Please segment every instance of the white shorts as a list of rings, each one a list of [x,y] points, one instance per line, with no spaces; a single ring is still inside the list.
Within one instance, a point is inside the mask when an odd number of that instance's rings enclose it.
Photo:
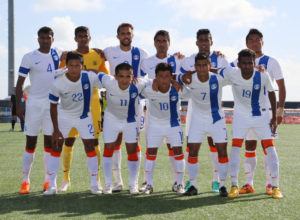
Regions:
[[[40,99],[42,100],[34,99],[28,99],[26,102],[25,121],[24,134],[30,136],[38,136],[41,130],[44,135],[47,135],[52,136],[53,132],[53,127],[50,115],[50,103],[48,99]]]
[[[186,123],[185,132],[185,136],[188,137],[189,133],[190,123],[191,125],[192,110],[192,101],[190,98],[188,101],[188,105],[186,117]]]
[[[253,129],[250,129],[247,134],[245,139],[248,140],[259,140],[259,138]],[[269,120],[271,119],[272,115],[272,111],[269,111]],[[275,133],[275,138],[272,134],[272,138],[274,139],[277,139],[277,133]]]
[[[207,136],[209,136],[213,138],[214,143],[226,143],[228,138],[227,136],[227,132],[224,118],[214,123],[213,124],[211,120],[203,120],[202,118],[196,117],[192,117],[188,139],[188,143],[202,143],[204,138]]]
[[[172,127],[168,126],[150,126],[147,128],[146,141],[147,148],[159,148],[162,144],[165,138],[170,143],[171,147],[181,147],[183,143],[183,133],[181,127],[181,126]]]
[[[112,143],[116,141],[119,133],[123,133],[123,138],[124,136],[125,143],[136,143],[138,139],[138,124],[137,122],[133,122],[129,123],[125,120],[121,120],[121,121],[114,118],[108,114],[105,114],[104,117],[103,131],[103,135],[104,143]]]
[[[61,132],[65,139],[66,138],[67,138],[72,128],[76,128],[79,134],[82,139],[94,139],[94,127],[92,118],[89,112],[88,117],[87,117],[83,119],[77,118],[68,118],[58,114],[58,125]]]
[[[139,126],[138,125],[139,131],[144,131],[145,127],[145,117],[146,119],[144,112],[144,108],[146,105],[147,100],[145,99],[141,99],[139,100],[138,111],[137,122]]]
[[[264,113],[260,116],[245,116],[238,114],[234,114],[234,116],[232,126],[232,138],[240,139],[244,139],[249,132],[249,131],[254,133],[258,138],[262,140],[267,139],[273,139],[270,127],[269,125],[270,121],[270,117],[268,112]]]

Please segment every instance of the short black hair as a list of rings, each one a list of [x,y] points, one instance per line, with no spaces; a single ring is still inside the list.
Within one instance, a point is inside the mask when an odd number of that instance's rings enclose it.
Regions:
[[[132,24],[128,23],[122,23],[118,26],[117,30],[117,34],[119,34],[121,28],[126,27],[128,27],[132,29],[133,31],[134,28]]]
[[[212,37],[209,29],[199,29],[197,32],[196,36],[197,40],[199,39],[200,35],[209,35],[210,39],[212,39]]]
[[[53,38],[54,35],[54,32],[53,31],[50,27],[44,26],[45,27],[41,27],[38,31],[37,33],[39,37],[42,33],[46,34],[50,34]]]
[[[166,37],[167,37],[167,38],[170,43],[170,36],[168,31],[164,30],[161,30],[157,31],[154,37],[154,42],[159,35]]]
[[[121,63],[117,65],[115,69],[115,74],[118,75],[119,71],[122,70],[127,70],[132,72],[133,69],[131,65],[127,63]]]
[[[75,29],[75,37],[79,34],[77,33],[83,32],[90,33],[89,28],[85,26],[80,26],[76,28]]]
[[[81,64],[83,64],[83,57],[80,53],[71,51],[72,52],[68,52],[66,58],[66,64],[68,64],[69,60],[80,60]]]
[[[156,65],[155,72],[156,77],[159,71],[169,71],[171,76],[174,75],[172,74],[173,70],[173,69],[171,65],[167,63],[160,63]]]
[[[198,53],[195,57],[195,63],[199,60],[206,60],[210,63],[211,63],[211,59],[210,56],[208,56],[202,53]]]
[[[241,50],[238,54],[238,62],[240,62],[242,57],[251,57],[255,62],[255,52],[252,50],[248,49],[245,49]]]
[[[257,29],[253,29],[255,28],[251,29],[250,29],[246,37],[246,44],[249,38],[249,36],[254,34],[258,35],[260,39],[263,39],[263,35],[262,32],[261,32]]]

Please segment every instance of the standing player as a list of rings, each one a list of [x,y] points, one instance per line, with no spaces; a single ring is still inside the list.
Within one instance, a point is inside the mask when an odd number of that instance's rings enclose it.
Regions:
[[[256,65],[263,65],[265,69],[269,74],[271,78],[272,82],[276,81],[278,87],[279,93],[279,105],[277,109],[277,123],[278,125],[282,122],[286,92],[284,80],[281,68],[277,60],[272,57],[263,54],[262,50],[263,44],[263,34],[259,30],[255,29],[250,29],[250,30],[246,37],[246,44],[247,48],[253,50],[255,54],[256,59],[255,60]],[[254,173],[256,166],[257,161],[256,157],[257,135],[250,130],[248,134],[247,134],[245,143],[246,147],[245,157],[244,164],[246,179],[246,184],[239,191],[240,194],[249,193],[253,193],[254,189],[253,185]],[[268,164],[267,155],[266,157],[266,152],[264,149],[264,164],[266,175],[266,193],[270,195],[272,194],[272,181]],[[236,66],[237,60],[231,63],[232,66]],[[268,99],[267,95],[266,97],[267,101]],[[271,111],[270,116],[271,118]]]
[[[211,62],[211,68],[220,68],[229,66],[228,62],[225,58],[221,56],[211,52],[211,47],[213,44],[211,33],[208,29],[200,29],[197,33],[197,39],[196,44],[198,48],[198,52],[207,56],[210,56]],[[213,169],[213,173],[212,188],[214,193],[219,193],[219,188],[220,188],[219,184],[218,161],[218,155],[216,147],[213,142],[212,138],[208,137],[208,142],[210,149],[210,156],[212,164]],[[181,69],[182,74],[189,71],[195,70],[194,63],[195,65],[195,56],[198,54],[194,54],[184,60]],[[191,122],[192,108],[192,101],[189,101],[186,122],[186,135],[188,138],[189,132],[189,126]],[[188,141],[186,150],[188,154],[190,144]],[[189,187],[189,182],[187,182],[186,189]]]
[[[205,136],[211,136],[216,144],[218,160],[218,167],[220,179],[220,188],[218,189],[220,196],[225,197],[228,195],[226,187],[226,183],[228,168],[227,143],[227,133],[224,116],[224,113],[221,107],[222,89],[227,83],[222,76],[209,72],[211,66],[210,57],[201,53],[195,55],[194,66],[196,73],[192,75],[188,72],[182,76],[181,73],[178,77],[179,81],[188,82],[192,82],[188,86],[190,90],[193,109],[189,130],[188,140],[189,152],[187,164],[190,186],[184,194],[190,196],[197,194],[197,179],[199,167],[198,164],[198,154],[202,142]]]
[[[115,76],[115,69],[118,64],[123,63],[127,63],[131,65],[133,69],[133,76],[136,78],[141,76],[141,68],[140,68],[142,60],[148,57],[148,53],[142,49],[137,47],[132,46],[133,33],[133,29],[134,29],[132,25],[128,23],[123,23],[118,26],[117,31],[117,38],[119,39],[120,45],[116,46],[109,47],[104,49],[105,58],[109,62],[110,68],[110,74]],[[121,175],[121,148],[122,134],[120,134],[117,139],[114,151],[113,161],[113,172],[115,179],[113,191],[119,191],[123,189],[123,181]],[[138,146],[138,153],[140,157],[140,153],[140,146]]]
[[[105,64],[105,60],[94,50],[89,48],[89,44],[91,39],[89,28],[84,26],[80,26],[75,29],[75,40],[77,43],[77,48],[75,51],[83,55],[83,70],[92,69],[97,70],[104,73],[109,74]],[[70,169],[72,160],[73,152],[73,146],[75,141],[75,137],[78,136],[78,133],[74,127],[70,132],[69,137],[65,139],[65,144],[63,148],[63,167],[64,173],[63,182],[57,191],[66,191],[71,184],[70,181]],[[91,101],[91,112],[95,131],[94,140],[94,145],[98,158],[99,171],[100,169],[100,148],[98,140],[101,128],[101,108],[99,100],[99,95],[98,88],[93,88],[93,97]],[[63,68],[66,64],[64,59],[59,66]],[[98,182],[100,186],[100,175],[98,175]]]
[[[133,68],[127,63],[122,63],[116,66],[115,74],[116,73],[115,77],[110,76],[100,73],[99,78],[103,86],[106,90],[107,105],[104,116],[103,137],[104,141],[103,166],[106,183],[104,194],[111,194],[113,189],[112,178],[113,158],[115,143],[120,133],[124,134],[125,143],[128,156],[129,184],[129,190],[131,194],[137,194],[138,192],[137,181],[139,172],[140,162],[137,151],[138,127],[137,117],[138,97],[140,93],[146,84],[145,80],[141,79],[135,84],[132,83],[133,77]]]
[[[172,152],[174,152],[174,162],[175,176],[174,182],[176,182],[176,190],[179,195],[184,193],[183,183],[184,171],[184,156],[182,151],[183,135],[180,122],[179,115],[180,100],[179,100],[181,93],[177,92],[171,83],[172,77],[173,67],[167,63],[160,63],[156,66],[155,71],[158,88],[158,92],[154,91],[151,85],[147,86],[140,94],[149,100],[148,118],[146,138],[147,146],[147,151],[144,168],[146,176],[146,181],[147,185],[144,190],[144,194],[151,194],[153,191],[153,178],[157,152],[162,143],[164,138],[167,138],[171,146]]]
[[[23,157],[23,179],[20,192],[22,194],[27,194],[30,190],[30,181],[29,177],[34,158],[38,133],[42,130],[44,137],[44,158],[45,172],[44,191],[49,187],[49,180],[47,174],[47,163],[51,150],[51,140],[53,131],[53,127],[51,122],[48,96],[51,83],[54,79],[54,70],[58,68],[59,64],[59,59],[61,52],[56,49],[50,48],[54,40],[53,36],[54,34],[52,29],[48,27],[42,27],[38,32],[38,37],[39,49],[33,51],[24,55],[19,70],[19,75],[16,88],[16,92],[17,114],[19,118],[24,117],[24,110],[21,105],[22,91],[25,79],[29,74],[31,85],[26,103],[25,127],[24,132],[26,135],[26,145]]]
[[[68,69],[66,73],[61,75],[56,78],[51,88],[49,99],[51,103],[50,109],[51,113],[51,117],[54,129],[53,137],[54,143],[48,164],[48,172],[50,179],[50,186],[44,193],[44,195],[51,195],[56,194],[56,178],[60,163],[60,156],[63,144],[63,138],[67,138],[71,129],[76,128],[82,138],[87,158],[87,164],[91,178],[91,194],[101,194],[102,192],[97,181],[98,171],[98,161],[96,152],[94,146],[94,130],[92,117],[89,112],[90,108],[90,103],[93,98],[93,93],[94,85],[101,89],[101,85],[97,76],[92,72],[82,71],[83,57],[81,54],[73,52],[68,52],[66,59],[66,64]],[[57,106],[60,99],[59,109]]]
[[[148,58],[144,59],[141,65],[141,69],[142,75],[147,75],[149,79],[154,79],[156,75],[155,71],[157,64],[162,63],[164,62],[169,64],[172,68],[172,74],[178,74],[180,71],[181,62],[182,57],[179,58],[178,56],[168,54],[168,50],[170,46],[170,39],[169,32],[168,32],[164,30],[160,30],[158,31],[157,31],[154,37],[154,45],[156,49],[156,54]],[[173,150],[172,149],[169,144],[167,144],[169,151],[169,160],[172,168],[173,176],[173,184],[172,189],[173,191],[177,191],[177,185],[176,178],[177,180],[176,167],[176,163]],[[144,191],[147,184],[146,179],[144,179],[144,181],[140,189],[140,191]],[[144,178],[146,178],[146,174],[145,173]],[[146,151],[146,155],[147,157],[147,153]]]
[[[240,152],[243,141],[250,129],[262,140],[263,147],[267,154],[267,158],[272,178],[272,196],[277,199],[282,198],[283,197],[279,189],[279,163],[272,135],[275,134],[277,125],[276,120],[276,98],[270,77],[267,73],[261,73],[254,69],[255,65],[255,52],[248,49],[244,49],[238,53],[238,68],[225,68],[220,71],[220,74],[230,81],[232,85],[234,100],[234,118],[232,126],[232,146],[230,158],[230,166],[232,186],[231,191],[228,195],[228,197],[234,198],[239,195],[238,186],[238,176],[240,160]],[[268,109],[271,103],[272,115],[271,120]],[[268,102],[265,96],[266,91],[268,94],[269,100]]]

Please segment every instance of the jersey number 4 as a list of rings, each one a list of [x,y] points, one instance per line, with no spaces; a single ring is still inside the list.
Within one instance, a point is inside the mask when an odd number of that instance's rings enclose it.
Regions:
[[[47,72],[52,72],[52,67],[50,63],[49,63],[47,68]]]

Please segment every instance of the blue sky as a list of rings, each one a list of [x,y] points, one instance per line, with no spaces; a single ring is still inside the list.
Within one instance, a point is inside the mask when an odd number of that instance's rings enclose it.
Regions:
[[[160,29],[168,30],[171,35],[171,44],[170,53],[178,51],[187,56],[197,51],[195,44],[195,36],[198,29],[203,28],[209,28],[213,36],[214,45],[211,49],[222,51],[230,62],[234,60],[241,49],[245,48],[245,37],[249,29],[254,27],[260,29],[264,35],[264,45],[263,50],[265,54],[275,57],[281,63],[287,87],[287,101],[300,101],[300,89],[298,85],[300,64],[298,54],[300,50],[299,42],[300,36],[299,26],[300,20],[299,10],[300,4],[295,0],[282,1],[278,0],[230,0],[226,1],[220,0],[147,0],[141,1],[133,0],[27,0],[15,0],[15,69],[17,81],[17,72],[22,57],[25,53],[37,48],[37,30],[42,26],[49,26],[53,28],[55,33],[55,39],[54,46],[64,49],[72,49],[76,47],[74,40],[74,27],[81,25],[90,27],[92,39],[91,46],[103,49],[105,47],[118,44],[116,37],[116,27],[123,22],[131,22],[135,27],[133,44],[147,50],[150,54],[154,54],[153,37],[155,32]],[[7,44],[8,31],[7,18],[7,0],[0,0],[0,98],[7,98]],[[223,99],[228,100],[232,98],[230,90],[225,90]]]

